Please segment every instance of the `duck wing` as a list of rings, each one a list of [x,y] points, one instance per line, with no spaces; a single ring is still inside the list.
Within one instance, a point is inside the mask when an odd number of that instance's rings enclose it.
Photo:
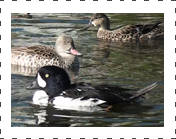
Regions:
[[[102,100],[109,104],[115,104],[119,102],[129,101],[133,101],[133,100],[138,98],[143,95],[157,86],[157,83],[154,83],[142,89],[138,90],[134,90],[122,88],[118,86],[108,85],[107,85],[91,86],[91,84],[81,83],[77,84],[74,84],[72,89],[66,90],[64,96],[66,97],[70,97],[74,99],[81,98],[81,100],[85,100],[92,99],[92,98],[96,100],[97,99]]]
[[[163,22],[158,22],[154,24],[148,24],[144,25],[140,24],[136,25],[128,25],[120,27],[117,29],[110,32],[105,32],[111,37],[105,37],[108,35],[104,36],[106,39],[112,38],[110,39],[114,40],[124,40],[124,41],[140,39],[145,40],[150,39],[161,38],[161,40],[164,36],[164,28],[161,23]],[[98,34],[101,39],[103,33],[100,31],[99,30],[99,34]]]
[[[31,67],[41,67],[48,64],[49,65],[58,65],[63,63],[63,60],[61,56],[57,54],[54,48],[55,47],[50,46],[46,46],[38,45],[38,46],[20,47],[12,47],[11,50],[11,64],[20,66]]]
[[[69,89],[65,91],[64,91],[62,95],[65,97],[69,97],[74,99],[81,98],[83,101],[86,97],[87,99],[90,98],[94,98],[98,96],[98,91],[96,90],[95,89],[92,85],[91,87],[91,84],[86,83],[82,82],[76,84],[72,84],[72,87]]]
[[[47,46],[37,45],[36,46],[22,47],[12,47],[11,50],[12,55],[21,56],[29,55],[33,56],[37,55],[42,56],[49,58],[55,56],[53,55],[57,55],[57,53],[55,51],[54,47],[50,46],[45,47]]]
[[[154,29],[159,27],[157,26],[163,22],[158,22],[154,24],[138,25],[135,25],[136,29],[139,33],[145,34],[150,32]]]
[[[138,98],[151,90],[157,86],[157,83],[154,83],[144,88],[139,90],[131,89],[127,89],[119,87],[114,86],[110,86],[106,87],[106,91],[104,87],[104,89],[100,89],[100,98],[104,100],[108,103],[110,104],[114,104],[118,102],[128,101],[132,101]]]
[[[144,24],[130,25],[124,25],[120,26],[114,30],[120,31],[122,34],[137,33],[146,34],[157,28],[159,28],[159,25],[163,22],[156,22],[158,23],[150,24]]]

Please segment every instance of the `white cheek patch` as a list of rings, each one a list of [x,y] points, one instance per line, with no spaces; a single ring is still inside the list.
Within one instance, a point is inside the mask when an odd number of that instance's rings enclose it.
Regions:
[[[92,23],[95,27],[96,25],[93,20],[91,23],[91,25]]]
[[[41,77],[39,73],[38,72],[37,81],[39,86],[43,88],[46,87],[46,83]]]

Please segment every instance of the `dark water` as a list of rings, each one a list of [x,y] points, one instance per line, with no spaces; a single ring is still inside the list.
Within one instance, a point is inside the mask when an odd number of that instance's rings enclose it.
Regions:
[[[12,67],[11,86],[11,108],[11,125],[14,126],[164,126],[164,41],[152,41],[141,43],[118,43],[101,41],[96,39],[97,28],[92,28],[87,31],[79,31],[79,29],[85,26],[89,21],[89,19],[92,14],[33,14],[34,18],[32,19],[18,18],[12,18],[12,47],[17,46],[46,45],[54,45],[57,36],[63,32],[66,32],[73,37],[76,47],[85,57],[79,58],[81,66],[77,77],[71,76],[73,81],[79,81],[90,82],[94,84],[99,84],[103,83],[112,84],[117,84],[123,87],[130,88],[141,88],[156,81],[160,84],[149,93],[138,103],[126,104],[119,104],[115,106],[109,111],[107,111],[98,107],[90,110],[89,112],[83,111],[63,110],[57,109],[51,106],[45,107],[37,106],[32,104],[32,98],[34,91],[27,90],[24,88],[34,80],[35,71],[23,69],[20,72],[31,76],[20,75],[17,69]],[[107,14],[111,22],[111,28],[115,28],[119,26],[127,24],[144,23],[144,24],[164,20],[164,14]]]

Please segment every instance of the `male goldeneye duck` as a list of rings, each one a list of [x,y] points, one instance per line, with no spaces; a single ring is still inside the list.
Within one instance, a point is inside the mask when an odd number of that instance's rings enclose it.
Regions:
[[[93,85],[82,82],[74,84],[71,84],[71,82],[67,73],[64,69],[56,66],[44,66],[39,69],[37,75],[36,74],[36,79],[31,85],[26,88],[29,89],[38,89],[40,90],[36,91],[33,97],[33,103],[36,104],[43,105],[47,105],[50,103],[54,104],[58,108],[66,109],[70,109],[78,107],[96,106],[102,104],[106,104],[111,105],[116,104],[120,102],[129,102],[133,101],[143,95],[157,86],[157,83],[154,83],[142,89],[138,90],[127,89],[112,85],[104,85],[106,84],[98,85]]]

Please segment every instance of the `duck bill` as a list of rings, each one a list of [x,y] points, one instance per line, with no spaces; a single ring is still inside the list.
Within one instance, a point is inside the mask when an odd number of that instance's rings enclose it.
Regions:
[[[76,50],[77,49],[72,48],[71,47],[70,53],[77,56],[81,56],[83,55]]]
[[[89,24],[85,27],[82,29],[82,31],[87,30],[89,28],[94,26],[90,21]]]
[[[35,89],[39,89],[42,88],[38,85],[37,81],[34,81],[33,83],[26,87],[26,89],[31,90]]]

